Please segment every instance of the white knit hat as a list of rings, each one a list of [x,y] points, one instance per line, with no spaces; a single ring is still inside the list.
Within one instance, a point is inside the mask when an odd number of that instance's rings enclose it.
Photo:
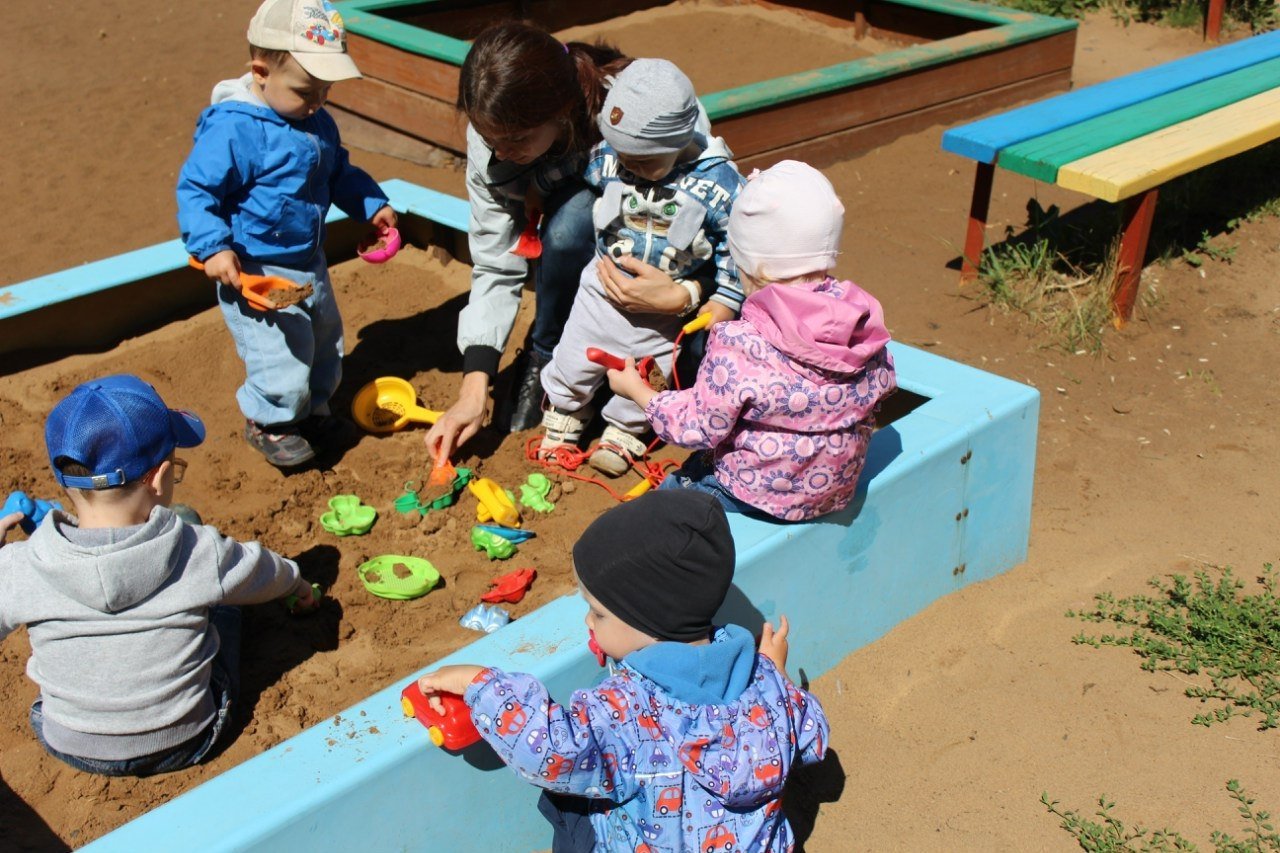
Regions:
[[[756,279],[775,281],[828,270],[835,266],[843,222],[844,209],[830,182],[821,172],[802,162],[785,160],[762,172],[753,170],[733,205],[728,225],[728,247],[738,268]]]
[[[261,49],[287,51],[307,73],[321,81],[332,82],[361,77],[359,70],[346,51],[345,29],[341,16],[328,0],[265,0],[249,23],[247,36],[250,44]]]
[[[610,88],[598,117],[598,123],[604,139],[619,153],[639,156],[674,153],[683,149],[693,138],[699,113],[698,104],[692,83],[673,63],[662,59],[635,59],[617,75]]]

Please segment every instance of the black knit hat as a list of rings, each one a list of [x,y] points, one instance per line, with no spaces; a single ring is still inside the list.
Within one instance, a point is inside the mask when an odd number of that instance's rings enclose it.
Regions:
[[[629,625],[660,640],[691,641],[705,637],[711,632],[711,621],[724,600],[734,573],[735,549],[725,512],[718,500],[703,492],[679,489],[654,491],[607,511],[588,526],[573,548],[574,565],[581,584],[607,609]]]

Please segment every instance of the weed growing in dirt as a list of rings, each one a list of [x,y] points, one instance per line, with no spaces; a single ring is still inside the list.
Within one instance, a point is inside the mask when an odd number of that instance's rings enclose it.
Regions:
[[[1015,240],[1014,229],[1007,228],[1005,241],[986,250],[979,266],[979,280],[990,303],[1000,310],[1019,313],[1052,332],[1054,345],[1073,353],[1080,350],[1097,353],[1102,347],[1102,333],[1110,318],[1109,299],[1116,277],[1114,248],[1092,264],[1093,272],[1087,272],[1057,246],[1089,244],[1087,240],[1063,240],[1057,235],[1063,230],[1057,206],[1043,209],[1033,200],[1028,206],[1030,222],[1027,236]]]
[[[1154,830],[1138,825],[1130,827],[1112,813],[1115,803],[1103,795],[1098,800],[1099,810],[1093,814],[1101,820],[1095,821],[1074,810],[1061,811],[1058,801],[1050,800],[1047,792],[1041,794],[1041,802],[1050,812],[1061,820],[1060,826],[1075,838],[1081,849],[1093,853],[1119,853],[1123,851],[1139,851],[1143,853],[1163,853],[1167,851],[1199,851],[1197,846],[1180,833],[1166,828]],[[1280,853],[1280,836],[1275,831],[1269,811],[1254,810],[1255,801],[1234,778],[1225,784],[1231,798],[1238,803],[1236,810],[1244,822],[1241,840],[1216,829],[1210,834],[1214,853]]]
[[[1195,715],[1191,722],[1206,726],[1240,716],[1262,715],[1258,730],[1280,727],[1280,598],[1277,593],[1278,580],[1271,564],[1267,564],[1256,581],[1261,590],[1254,595],[1241,595],[1246,585],[1234,575],[1230,567],[1211,567],[1219,573],[1216,581],[1207,570],[1196,572],[1194,584],[1183,575],[1171,575],[1171,584],[1157,577],[1147,582],[1158,592],[1158,596],[1136,595],[1117,601],[1109,591],[1095,595],[1095,608],[1087,611],[1068,611],[1068,616],[1095,623],[1114,623],[1123,632],[1089,637],[1083,631],[1072,640],[1078,645],[1131,647],[1143,659],[1142,668],[1151,671],[1169,671],[1208,678],[1208,684],[1190,684],[1184,694],[1205,703],[1223,703],[1209,712]]]

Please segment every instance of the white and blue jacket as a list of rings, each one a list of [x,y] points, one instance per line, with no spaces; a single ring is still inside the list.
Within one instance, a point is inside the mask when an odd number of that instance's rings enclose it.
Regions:
[[[323,109],[299,122],[281,117],[254,95],[251,75],[221,82],[213,90],[212,105],[203,111],[196,127],[193,149],[180,173],[177,189],[178,220],[186,250],[201,261],[220,251],[231,248],[243,259],[291,267],[306,264],[324,244],[326,214],[332,202],[355,220],[368,222],[387,201],[387,196],[366,172],[350,164],[332,117]]]
[[[733,154],[719,137],[699,137],[704,147],[697,159],[678,164],[668,176],[654,183],[643,182],[622,167],[615,151],[607,142],[598,143],[593,150],[585,174],[586,183],[602,194],[595,204],[593,217],[599,254],[619,258],[627,254],[662,270],[676,280],[714,275],[716,289],[710,298],[740,313],[744,295],[727,244],[727,226],[731,207],[745,181],[730,158]]]

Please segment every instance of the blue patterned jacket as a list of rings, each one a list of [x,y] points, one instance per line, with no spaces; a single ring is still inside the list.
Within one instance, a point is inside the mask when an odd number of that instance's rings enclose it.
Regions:
[[[670,851],[791,851],[795,838],[780,808],[783,786],[792,766],[822,760],[829,735],[828,723],[817,698],[793,685],[767,658],[756,654],[751,633],[733,624],[718,630],[711,645],[660,643],[629,655],[614,674],[592,689],[576,691],[567,707],[552,701],[544,686],[532,676],[487,669],[472,684],[464,695],[480,733],[517,774],[543,789],[594,799],[591,817],[597,850],[654,853]]]

